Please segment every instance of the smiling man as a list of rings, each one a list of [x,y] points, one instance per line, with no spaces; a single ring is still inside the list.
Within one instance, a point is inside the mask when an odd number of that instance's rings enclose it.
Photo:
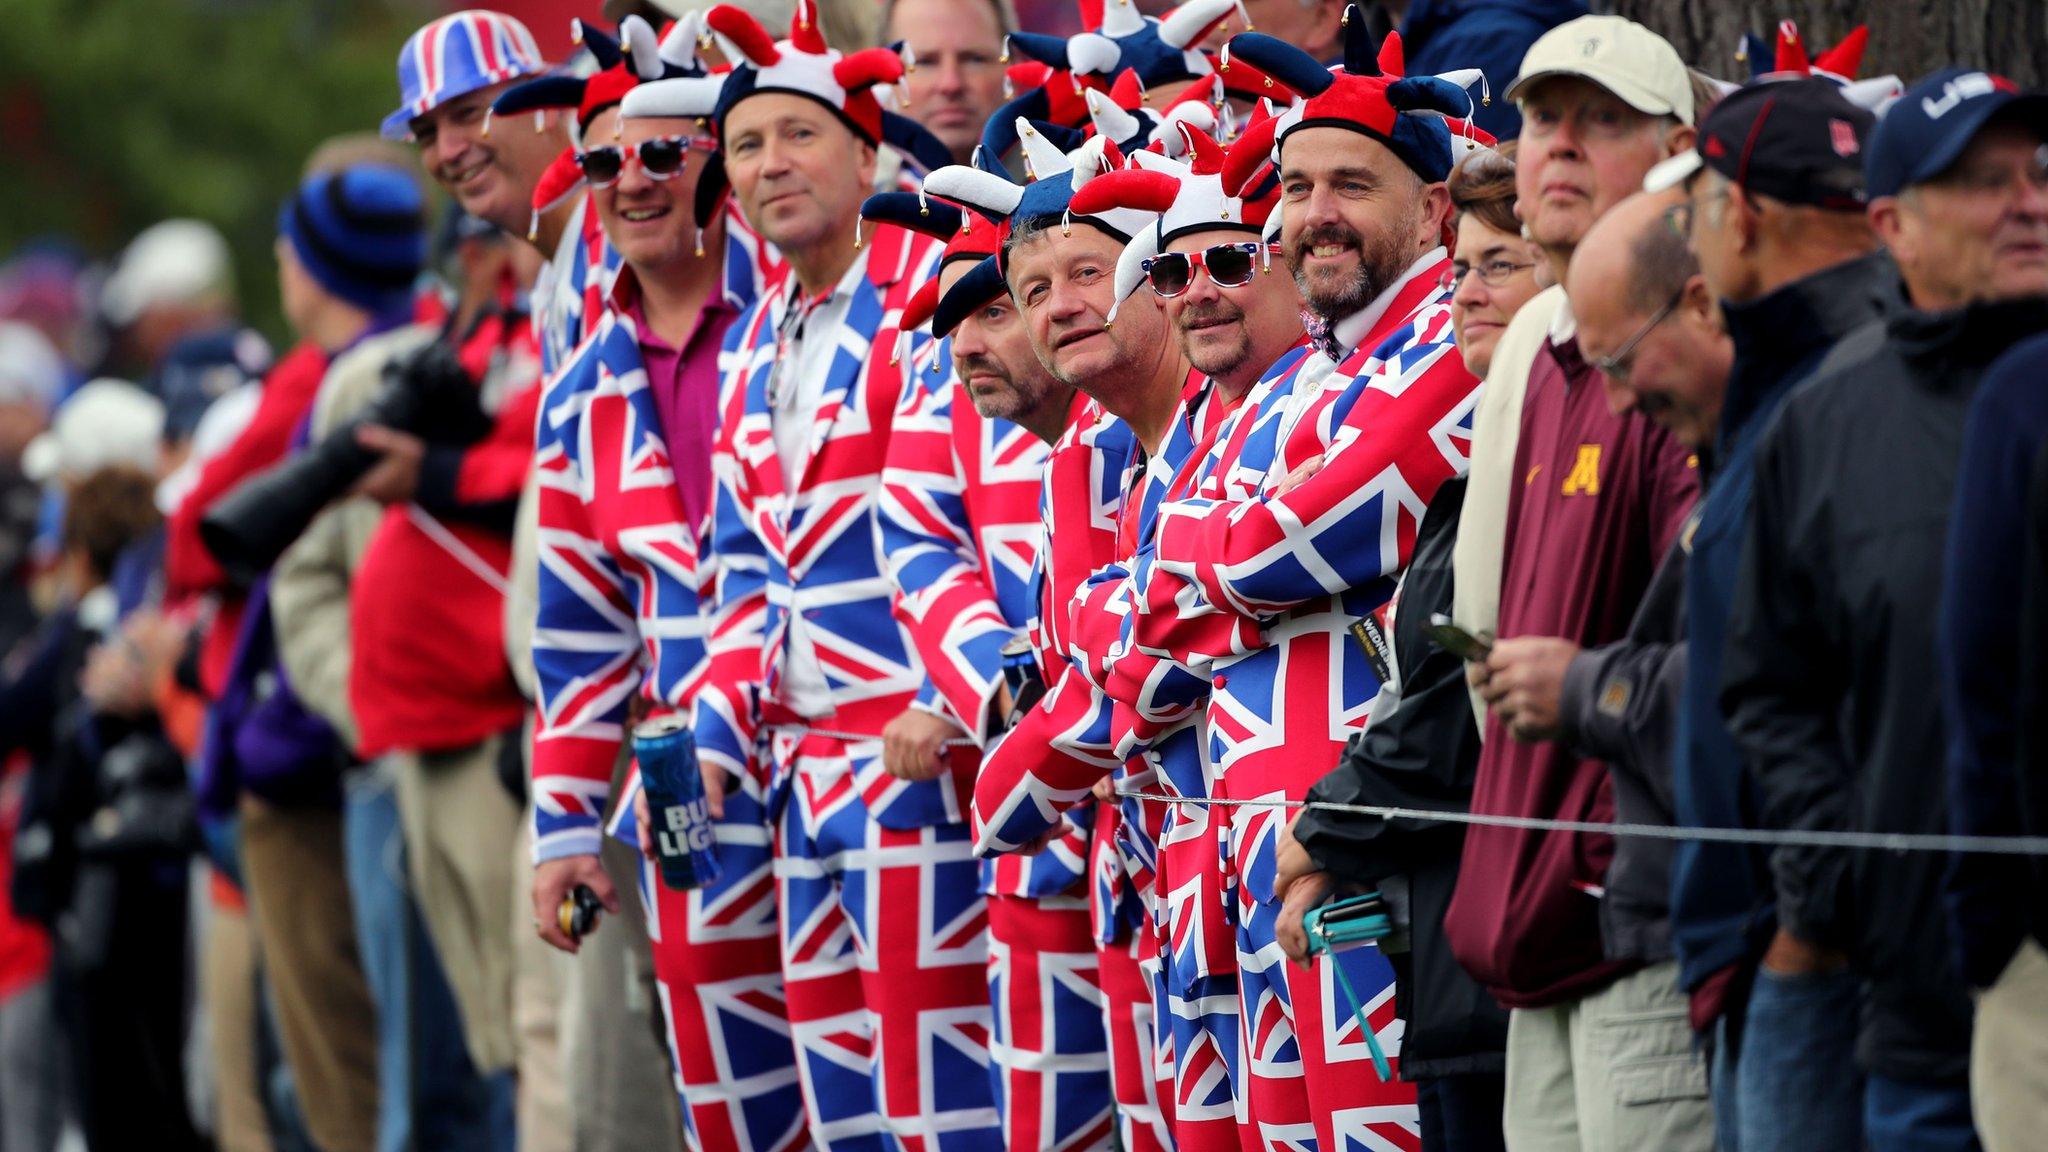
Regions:
[[[913,334],[899,350],[900,314],[941,254],[934,241],[897,227],[874,228],[862,243],[859,217],[883,139],[938,144],[883,109],[874,90],[901,77],[902,60],[884,49],[843,56],[822,41],[813,4],[800,0],[787,39],[776,41],[744,10],[721,4],[703,17],[737,55],[714,103],[724,177],[746,219],[787,261],[728,332],[722,357],[721,410],[712,463],[707,662],[691,709],[695,741],[713,813],[729,817],[733,805],[758,805],[771,815],[772,867],[786,999],[812,1141],[824,1150],[916,1144],[941,1130],[960,1152],[1001,1148],[984,1044],[989,1025],[986,913],[964,813],[974,759],[961,756],[927,779],[903,779],[887,771],[883,732],[914,706],[928,679],[910,632],[892,616],[892,587],[876,530],[881,475],[909,366],[918,362],[925,340]]]
[[[538,455],[540,541],[535,660],[541,721],[534,744],[535,843],[534,917],[542,938],[570,952],[590,942],[563,935],[556,911],[577,883],[615,906],[614,878],[598,861],[599,817],[610,809],[614,773],[635,695],[651,710],[685,709],[704,650],[697,578],[710,514],[720,348],[745,299],[728,287],[723,214],[696,228],[692,202],[716,146],[701,122],[713,111],[716,81],[642,87],[616,75],[589,83],[578,112],[585,146],[576,155],[606,240],[624,261],[594,332],[549,385],[547,426]],[[711,1003],[780,986],[779,939],[769,905],[766,813],[734,798],[714,825],[726,876],[703,893],[680,892],[659,883],[638,885],[646,909],[679,1103],[693,1148],[784,1150],[804,1143],[794,1050],[784,1035],[731,1028]],[[726,1070],[740,1059],[761,1073],[737,1080]],[[720,917],[722,902],[753,909],[749,916]],[[591,707],[593,685],[604,685],[604,705]],[[669,483],[635,482],[649,473],[667,475]]]
[[[533,192],[543,172],[567,144],[567,122],[555,111],[541,112],[535,130],[486,132],[493,102],[511,86],[546,70],[530,31],[516,20],[495,12],[476,9],[442,18],[416,31],[400,52],[398,68],[402,105],[383,120],[382,131],[387,138],[412,141],[419,147],[422,165],[465,211],[519,238],[531,232]],[[568,214],[566,206],[543,220],[535,241],[545,253],[553,250]]]
[[[986,750],[1008,729],[1014,703],[1006,675],[1015,647],[1025,643],[1034,609],[1032,576],[1042,549],[1038,500],[1048,451],[1083,399],[1039,364],[1013,300],[987,260],[995,251],[998,227],[945,204],[904,192],[870,198],[863,217],[928,232],[948,240],[938,279],[921,289],[902,321],[915,327],[929,314],[937,341],[906,387],[892,430],[879,522],[899,619],[909,628],[930,679],[918,707],[885,729],[884,757],[899,778],[929,778],[971,752],[965,742]],[[1063,990],[1100,986],[1085,887],[1087,837],[1078,830],[1036,856],[982,861],[981,882],[989,907],[989,986],[996,1030],[989,1045],[1006,1148],[1074,1147],[1105,1131],[1112,1100],[1103,1016],[1094,1004]]]

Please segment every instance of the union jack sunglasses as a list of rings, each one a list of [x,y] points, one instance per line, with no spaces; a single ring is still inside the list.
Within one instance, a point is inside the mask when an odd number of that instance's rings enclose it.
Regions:
[[[1281,247],[1278,243],[1241,242],[1215,245],[1194,253],[1166,253],[1144,260],[1140,265],[1158,297],[1170,299],[1181,295],[1192,285],[1196,270],[1204,270],[1219,288],[1237,288],[1249,283],[1257,271],[1257,257],[1264,253],[1279,252]]]
[[[651,138],[630,146],[606,145],[577,152],[576,162],[591,186],[597,188],[610,187],[621,178],[629,155],[633,157],[649,178],[666,181],[680,172],[690,151],[715,152],[718,144],[710,137],[687,135],[672,135]]]

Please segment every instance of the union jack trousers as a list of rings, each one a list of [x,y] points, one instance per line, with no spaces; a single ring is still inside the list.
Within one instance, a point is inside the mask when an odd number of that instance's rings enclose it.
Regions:
[[[1238,1145],[1238,988],[1227,890],[1221,883],[1219,828],[1204,805],[1127,799],[1127,819],[1142,818],[1156,839],[1151,920],[1158,970],[1155,1008],[1172,1054],[1172,1127],[1175,1144],[1185,1151],[1233,1149]],[[1129,658],[1118,661],[1128,631],[1132,562],[1150,540],[1161,504],[1187,489],[1194,470],[1234,407],[1210,381],[1194,378],[1160,451],[1148,463],[1120,514],[1119,559],[1098,569],[1076,595],[1071,609],[1077,672],[1113,700],[1112,725],[1124,761],[1146,767],[1130,777],[1144,790],[1203,799],[1212,791],[1197,705],[1207,693],[1206,681],[1165,660],[1138,674]],[[1172,718],[1151,728],[1148,740],[1132,741],[1138,698],[1128,694],[1118,675],[1137,675],[1181,701]]]
[[[629,702],[637,693],[654,712],[687,708],[703,659],[703,623],[698,611],[701,532],[688,525],[643,366],[637,329],[626,315],[610,311],[547,387],[537,461],[540,497],[539,602],[534,651],[540,698],[533,767],[536,856],[542,860],[596,851],[612,763],[625,737]],[[644,867],[640,884],[688,1144],[692,1149],[775,1152],[806,1147],[796,1063],[783,995],[766,813],[757,789],[729,798],[715,831],[724,874],[714,886],[684,894],[668,890]]]
[[[1448,300],[1436,283],[1445,261],[1440,249],[1416,263],[1387,295],[1388,307],[1340,363],[1315,353],[1261,382],[1203,466],[1193,495],[1163,505],[1134,620],[1137,649],[1210,671],[1207,734],[1221,797],[1239,800],[1301,800],[1361,726],[1378,684],[1363,651],[1345,634],[1350,624],[1382,607],[1409,552],[1422,513],[1439,484],[1465,471],[1477,388],[1451,341]],[[1287,963],[1277,944],[1274,887],[1284,808],[1230,808],[1223,827],[1224,864],[1236,892],[1247,1142],[1261,1147],[1410,1148],[1420,1143],[1412,1086],[1380,1082],[1333,965],[1342,963],[1383,1048],[1397,1056],[1401,1028],[1392,1008],[1392,970],[1374,948],[1352,949],[1303,972]],[[1275,491],[1283,480],[1313,457],[1323,470],[1283,494]]]
[[[1001,728],[992,706],[1002,679],[1003,647],[1022,636],[1031,618],[1032,579],[1042,537],[1038,508],[1048,446],[1029,430],[1009,421],[981,417],[951,367],[950,340],[928,344],[929,358],[910,377],[892,429],[879,518],[881,541],[896,590],[895,613],[910,632],[929,676],[919,704],[947,715],[984,747]],[[1107,1149],[1113,1124],[1102,994],[1085,890],[1087,832],[1080,827],[1034,856],[1010,856],[981,861],[982,891],[991,898],[989,989],[995,1028],[991,1048],[1006,1148]]]
[[[804,339],[828,341],[832,352],[796,474],[786,478],[776,448],[770,390],[778,355],[800,355],[776,339],[800,288],[784,271],[730,329],[722,359],[722,416],[714,454],[710,599],[712,622],[705,679],[694,700],[693,726],[705,770],[722,769],[759,787],[770,817],[786,991],[812,1140],[827,1149],[994,1150],[1002,1145],[989,1074],[988,917],[965,817],[978,756],[956,755],[937,781],[899,782],[882,770],[879,737],[884,725],[914,705],[927,679],[908,631],[895,619],[875,519],[893,414],[923,338],[912,336],[899,363],[897,319],[912,289],[932,272],[940,246],[899,228],[876,228],[842,286],[847,294],[844,323]],[[831,712],[799,716],[780,694],[796,615],[812,637]]]

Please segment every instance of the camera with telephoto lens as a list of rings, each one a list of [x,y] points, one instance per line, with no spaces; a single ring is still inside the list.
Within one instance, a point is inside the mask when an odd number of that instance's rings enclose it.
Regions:
[[[458,360],[458,344],[444,337],[384,366],[382,390],[353,417],[320,440],[243,483],[213,504],[200,521],[201,540],[231,579],[246,585],[268,570],[325,506],[346,493],[382,456],[357,442],[357,431],[364,426],[379,425],[412,435],[434,445],[468,446],[483,438],[491,430],[492,418],[481,409],[479,385]]]

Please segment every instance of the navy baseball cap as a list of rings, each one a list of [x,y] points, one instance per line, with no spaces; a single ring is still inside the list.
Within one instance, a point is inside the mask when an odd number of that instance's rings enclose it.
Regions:
[[[1953,66],[1931,74],[1912,85],[1880,119],[1866,155],[1866,189],[1869,199],[1894,196],[1906,188],[1933,180],[1951,168],[1983,128],[1995,117],[2033,127],[2048,141],[2048,95],[2022,92],[2011,80],[1979,70]]]

